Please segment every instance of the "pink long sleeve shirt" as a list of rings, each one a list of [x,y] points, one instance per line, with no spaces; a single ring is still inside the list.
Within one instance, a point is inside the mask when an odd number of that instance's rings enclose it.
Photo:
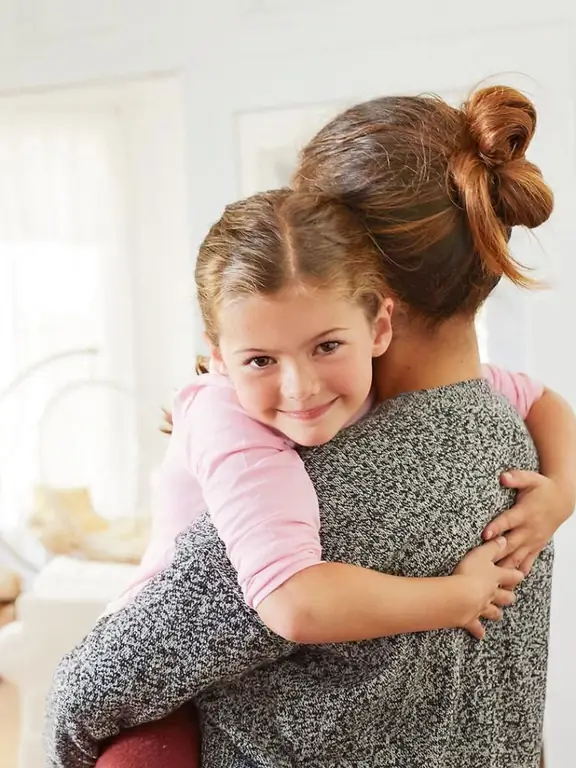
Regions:
[[[132,586],[107,608],[111,612],[132,600],[148,580],[171,562],[177,535],[207,509],[227,550],[247,603],[254,607],[297,572],[321,562],[319,509],[315,490],[291,441],[250,417],[241,407],[229,378],[219,374],[212,373],[199,376],[176,396],[173,413],[173,431],[158,478],[156,510],[152,523],[151,539]],[[483,374],[494,389],[504,395],[524,419],[535,401],[541,397],[544,387],[523,374],[514,374],[492,366],[484,366]],[[369,400],[364,413],[373,405]]]

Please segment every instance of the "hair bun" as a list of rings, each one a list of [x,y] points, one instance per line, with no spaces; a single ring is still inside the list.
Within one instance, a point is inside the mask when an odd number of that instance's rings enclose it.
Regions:
[[[537,121],[536,109],[530,100],[517,90],[504,86],[494,86],[477,91],[463,106],[463,112],[465,116],[469,135],[479,156],[489,168],[497,169],[509,162],[523,158],[534,135]]]
[[[455,181],[460,190],[470,184],[466,173],[461,172],[466,168],[479,170],[482,166],[487,193],[491,201],[493,212],[503,227],[525,226],[534,229],[548,220],[553,208],[553,196],[538,167],[526,159],[525,154],[535,131],[537,119],[535,107],[529,99],[517,90],[506,86],[493,86],[479,91],[472,95],[462,108],[465,125],[462,154],[467,155],[469,159],[467,163],[460,162],[460,172],[455,175]]]
[[[497,276],[504,275],[518,284],[530,285],[532,281],[524,274],[523,268],[510,257],[508,243],[512,226],[536,228],[549,218],[553,209],[553,196],[538,167],[526,159],[525,154],[536,129],[536,111],[534,105],[520,92],[505,86],[495,86],[477,91],[462,107],[463,130],[460,147],[451,158],[449,166],[452,180],[459,199],[466,213],[477,254],[483,261],[486,271]]]

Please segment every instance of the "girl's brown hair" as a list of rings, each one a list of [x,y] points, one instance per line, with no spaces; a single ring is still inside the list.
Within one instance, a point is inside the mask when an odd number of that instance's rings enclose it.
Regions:
[[[335,118],[312,139],[302,152],[294,183],[296,189],[317,191],[341,201],[358,214],[381,256],[382,270],[393,293],[407,308],[434,325],[458,314],[474,313],[503,276],[524,287],[535,284],[510,254],[508,243],[513,226],[535,228],[547,220],[553,209],[553,197],[538,168],[524,157],[536,127],[536,111],[532,103],[518,91],[502,85],[479,90],[458,110],[437,97],[384,97],[355,106]]]
[[[369,318],[373,319],[387,290],[377,254],[366,230],[358,224],[356,216],[347,206],[316,192],[310,193],[282,189],[258,194],[228,206],[219,221],[214,224],[200,248],[195,271],[198,298],[207,336],[211,343],[218,345],[219,328],[218,317],[221,310],[227,303],[253,295],[273,295],[290,286],[333,289],[361,305]]]
[[[221,218],[213,225],[199,250],[195,273],[198,298],[207,337],[212,344],[217,345],[219,336],[219,314],[227,304],[252,295],[271,296],[288,287],[305,288],[328,288],[361,305],[370,321],[375,318],[387,289],[380,263],[380,257],[364,227],[358,221],[354,212],[341,203],[316,192],[309,193],[282,189],[258,194],[227,206]],[[163,432],[172,432],[171,413],[164,411]],[[205,359],[198,359],[197,373],[207,371]]]

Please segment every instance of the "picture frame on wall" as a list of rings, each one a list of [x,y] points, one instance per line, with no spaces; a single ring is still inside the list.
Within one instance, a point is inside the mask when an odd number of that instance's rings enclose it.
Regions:
[[[244,112],[236,114],[236,135],[238,164],[239,196],[244,197],[255,193],[288,185],[296,165],[299,151],[319,130],[344,109],[366,99],[360,97],[334,102],[275,108],[266,108],[258,111]],[[465,91],[443,91],[439,95],[456,104],[461,102],[465,96]]]
[[[349,105],[342,102],[328,104],[265,110],[254,112],[241,113],[237,117],[237,137],[239,172],[239,196],[244,197],[258,192],[289,185],[292,174],[296,166],[299,151],[313,135],[333,117]]]

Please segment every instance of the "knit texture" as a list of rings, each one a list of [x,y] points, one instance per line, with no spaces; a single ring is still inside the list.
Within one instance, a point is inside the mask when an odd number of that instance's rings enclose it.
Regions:
[[[499,624],[488,624],[486,640],[479,643],[460,630],[438,631],[359,643],[298,647],[273,635],[244,603],[235,574],[207,515],[180,536],[173,564],[149,583],[133,604],[101,620],[90,635],[60,663],[48,705],[47,765],[59,768],[94,765],[102,741],[124,728],[159,718],[194,697],[202,717],[202,766],[221,768],[538,768],[546,681],[552,547],[547,548],[517,592],[518,600]],[[327,444],[301,453],[319,495],[324,557],[410,577],[449,574],[466,552],[479,542],[485,524],[513,503],[514,493],[500,486],[499,474],[508,468],[537,469],[536,451],[524,425],[513,409],[482,380],[395,397]]]

